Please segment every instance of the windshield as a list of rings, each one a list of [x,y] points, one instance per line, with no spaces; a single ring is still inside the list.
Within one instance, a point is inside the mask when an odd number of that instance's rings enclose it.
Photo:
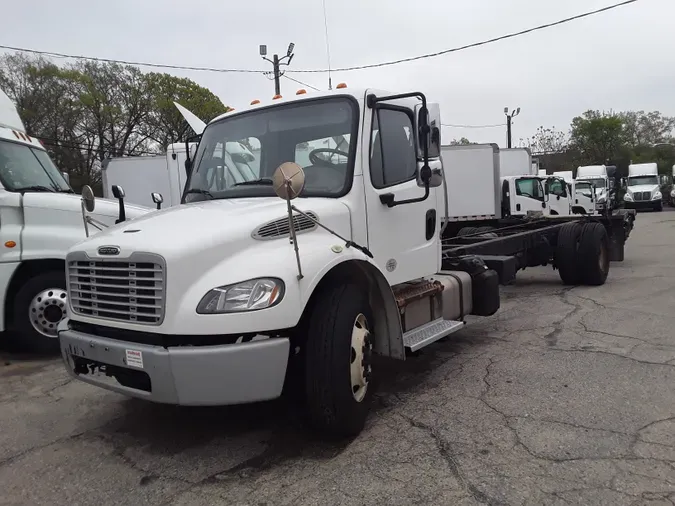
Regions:
[[[628,177],[627,186],[648,185],[658,185],[659,183],[658,176],[654,175],[647,175],[643,176]]]
[[[53,163],[47,153],[43,150],[22,144],[6,141],[0,141],[0,181],[7,191],[39,191],[72,192],[68,184],[62,174]]]
[[[577,182],[575,185],[575,192],[582,193],[583,195],[590,196],[592,195],[592,188],[591,183],[583,181],[584,182]]]
[[[606,183],[604,179],[600,178],[584,178],[583,181],[586,182],[591,185],[595,185],[597,190],[598,189],[604,188],[606,187]]]
[[[306,176],[304,188],[300,196],[340,197],[350,190],[355,156],[355,143],[358,115],[356,103],[349,98],[329,98],[277,106],[216,122],[206,128],[195,157],[194,169],[186,186],[184,203],[216,198],[257,197],[276,196],[270,181],[276,168],[284,162],[295,162],[303,168]]]

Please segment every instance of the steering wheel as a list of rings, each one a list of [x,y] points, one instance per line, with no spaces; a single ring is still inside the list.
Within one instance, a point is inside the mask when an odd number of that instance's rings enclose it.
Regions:
[[[318,165],[330,167],[335,169],[335,164],[328,162],[328,160],[319,157],[318,154],[321,153],[327,153],[341,155],[348,158],[349,154],[348,153],[337,149],[325,148],[319,148],[312,150],[309,154],[309,159],[312,165]]]

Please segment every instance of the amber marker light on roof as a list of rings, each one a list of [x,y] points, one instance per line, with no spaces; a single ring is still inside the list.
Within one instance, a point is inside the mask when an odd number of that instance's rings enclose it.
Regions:
[[[250,105],[255,105],[260,103],[260,100],[256,99],[252,101],[251,101]]]
[[[347,88],[347,87],[346,83],[340,83],[335,87],[338,89],[340,89]]]
[[[277,96],[276,94],[273,98],[274,100],[282,98],[282,97],[279,93]]]
[[[307,93],[305,89],[299,89],[296,93],[296,95],[306,94]]]

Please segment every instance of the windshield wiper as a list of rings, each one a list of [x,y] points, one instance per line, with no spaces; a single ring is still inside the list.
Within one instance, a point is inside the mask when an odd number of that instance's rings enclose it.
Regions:
[[[71,189],[61,189],[60,188],[59,193],[65,193],[74,194],[75,192]]]
[[[55,192],[55,189],[44,186],[38,185],[32,185],[34,186],[29,186],[25,187],[15,188],[14,191],[21,192],[31,191],[40,192]]]
[[[199,194],[204,195],[210,198],[210,199],[214,199],[215,197],[208,190],[196,188],[191,189],[185,192],[186,196],[188,194]]]
[[[272,179],[268,178],[261,178],[261,179],[246,181],[236,183],[232,186],[237,186],[258,185],[273,185],[273,183]]]

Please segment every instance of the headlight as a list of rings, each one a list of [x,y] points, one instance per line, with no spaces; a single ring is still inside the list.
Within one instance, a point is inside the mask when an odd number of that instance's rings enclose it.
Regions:
[[[628,193],[627,192],[624,196],[624,200],[627,201],[633,201],[633,199],[632,194]]]
[[[658,191],[652,196],[652,200],[662,199],[662,193],[659,191]]]
[[[606,201],[606,197],[604,196],[600,196],[597,201],[599,203],[604,203]]]
[[[670,194],[671,197],[674,198],[675,198],[675,190],[672,190]]]
[[[284,294],[284,284],[280,279],[272,278],[260,278],[230,285],[217,287],[209,291],[202,299],[197,307],[197,314],[218,314],[258,310],[271,307],[280,302]]]

